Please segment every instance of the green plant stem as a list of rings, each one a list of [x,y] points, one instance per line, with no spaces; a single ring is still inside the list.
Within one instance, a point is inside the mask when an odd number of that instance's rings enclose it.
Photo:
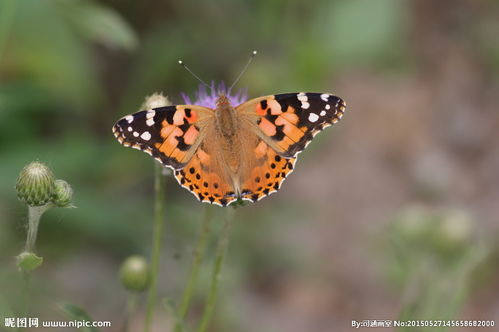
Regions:
[[[153,244],[151,259],[151,274],[150,285],[147,300],[146,314],[144,331],[146,332],[150,331],[156,299],[157,279],[159,268],[159,261],[161,249],[162,236],[164,220],[164,208],[165,190],[164,175],[162,174],[163,168],[157,161],[155,164],[155,179],[154,186],[155,194],[154,217]]]
[[[44,212],[50,208],[51,204],[47,204],[42,206],[28,206],[28,227],[27,238],[25,246],[25,252],[32,252],[35,246],[40,219]]]
[[[231,226],[234,218],[235,209],[230,207],[227,210],[225,221],[218,242],[215,260],[213,268],[210,290],[207,300],[202,318],[197,332],[205,332],[212,318],[216,302],[221,271],[226,253],[228,248],[229,238]]]
[[[28,317],[29,315],[29,303],[30,305],[31,284],[30,280],[32,275],[28,272],[22,271],[23,285],[22,291],[23,311],[24,317]]]
[[[204,214],[201,229],[193,255],[193,260],[188,281],[184,289],[181,303],[178,310],[178,320],[175,327],[175,332],[182,332],[182,323],[188,311],[191,298],[198,279],[199,269],[204,256],[207,244],[207,240],[211,230],[210,226],[212,218],[212,209],[208,206],[204,206]]]
[[[137,296],[139,296],[135,293],[129,292],[127,296],[127,306],[126,311],[124,331],[131,331],[130,326],[130,322],[132,319],[136,311],[137,305]]]
[[[28,226],[27,237],[25,247],[25,252],[33,252],[36,242],[39,223],[42,215],[46,211],[51,207],[51,203],[41,206],[28,206]],[[23,279],[23,287],[22,291],[23,305],[23,311],[26,317],[29,313],[29,306],[31,294],[31,283],[30,281],[31,277],[31,273],[26,271],[22,271]]]

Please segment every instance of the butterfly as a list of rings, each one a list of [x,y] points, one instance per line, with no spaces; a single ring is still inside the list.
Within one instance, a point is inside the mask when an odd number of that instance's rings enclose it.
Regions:
[[[234,107],[227,95],[222,93],[217,97],[214,109],[202,106],[190,105],[167,106],[144,110],[124,117],[117,121],[113,128],[114,135],[122,145],[144,151],[167,167],[173,169],[175,177],[181,186],[187,189],[201,201],[226,206],[239,199],[255,202],[277,191],[287,176],[293,171],[298,154],[305,149],[315,135],[327,127],[339,121],[345,112],[346,104],[341,98],[325,93],[305,93],[301,92],[272,95],[252,99]]]

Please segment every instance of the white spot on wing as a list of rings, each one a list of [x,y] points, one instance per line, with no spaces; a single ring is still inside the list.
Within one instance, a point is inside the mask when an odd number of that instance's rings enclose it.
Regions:
[[[321,96],[320,96],[323,101],[327,102],[329,97],[329,95],[327,94],[321,94]]]
[[[150,119],[154,117],[155,115],[155,111],[153,110],[151,110],[147,112],[146,115],[146,119]]]
[[[131,126],[129,126],[128,129],[129,133],[130,132],[133,130]]]
[[[329,110],[331,106],[328,104],[325,106],[326,110]]]
[[[139,135],[139,133],[134,131],[133,134],[134,137],[138,137]]]
[[[147,140],[146,141],[150,140],[151,136],[151,134],[147,131],[146,131],[140,136],[143,140]]]
[[[322,112],[321,110],[320,116],[325,116],[326,115],[326,111],[324,109]]]
[[[314,113],[310,113],[308,119],[311,122],[315,123],[319,118],[319,116],[318,115]]]
[[[306,109],[307,109],[311,106],[310,105],[308,102],[308,98],[305,93],[301,92],[297,94],[297,98],[301,103],[301,108]]]
[[[129,123],[131,123],[134,119],[135,118],[131,115],[129,115],[125,117],[125,120]]]
[[[151,118],[152,119],[147,119],[146,121],[146,125],[149,126],[155,125],[153,124],[155,123],[153,119]]]

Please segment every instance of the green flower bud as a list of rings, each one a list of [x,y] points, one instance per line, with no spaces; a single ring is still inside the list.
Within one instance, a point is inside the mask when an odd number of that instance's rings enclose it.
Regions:
[[[172,104],[167,97],[163,96],[162,93],[154,93],[154,94],[145,98],[145,101],[141,107],[141,110],[149,110],[155,108],[167,106],[173,105]]]
[[[145,258],[141,256],[134,255],[127,258],[123,263],[120,270],[120,279],[124,287],[129,290],[139,292],[143,291],[147,289],[149,285],[150,276],[150,272],[148,264]]]
[[[54,192],[54,176],[51,170],[43,164],[39,162],[33,162],[24,167],[20,174],[16,184],[16,187],[18,198],[30,206],[41,206],[49,203],[53,196]]]
[[[73,191],[69,184],[65,181],[59,179],[55,181],[55,185],[54,196],[52,200],[52,201],[56,206],[61,207],[68,207],[70,204],[72,200]]]
[[[43,262],[43,258],[38,256],[33,253],[29,252],[24,252],[17,256],[17,265],[21,271],[26,272],[30,272],[41,266],[42,262]]]

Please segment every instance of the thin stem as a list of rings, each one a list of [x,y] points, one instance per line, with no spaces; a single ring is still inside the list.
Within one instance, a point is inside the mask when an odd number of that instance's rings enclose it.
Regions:
[[[31,301],[30,302],[31,286],[31,274],[27,272],[23,271],[22,270],[23,285],[22,292],[23,304],[23,308],[22,306],[24,317],[30,316],[29,315],[29,305]]]
[[[202,318],[197,332],[205,332],[212,318],[216,302],[221,270],[228,246],[229,241],[230,229],[234,218],[235,208],[228,207],[226,216],[222,231],[218,242],[215,260],[212,275],[210,290],[207,300]]]
[[[155,163],[155,179],[154,186],[155,194],[154,217],[153,244],[151,259],[151,275],[150,286],[148,294],[146,312],[145,327],[144,331],[146,332],[150,331],[156,299],[157,279],[159,268],[159,261],[161,249],[161,243],[164,220],[164,206],[165,192],[164,177],[162,173],[163,168],[159,163]]]
[[[178,310],[178,320],[175,327],[175,332],[182,332],[182,323],[188,311],[191,298],[198,279],[199,269],[206,250],[207,240],[211,230],[210,226],[212,218],[212,211],[209,206],[205,206],[204,211],[204,215],[196,247],[193,254],[193,260],[188,281],[183,292],[181,303]]]
[[[39,223],[42,215],[46,211],[51,207],[51,203],[41,206],[28,206],[28,225],[27,238],[25,246],[25,252],[31,253],[34,249],[36,242]],[[22,271],[23,277],[23,287],[22,291],[23,303],[23,311],[25,315],[29,315],[29,308],[31,293],[31,273],[26,271]]]
[[[25,246],[25,252],[32,252],[35,246],[40,219],[44,212],[50,208],[50,204],[40,206],[28,206],[28,227],[27,238]]]
[[[136,311],[137,305],[137,294],[132,292],[128,292],[127,299],[127,304],[124,328],[125,331],[131,331],[130,326],[130,322],[132,319]]]

